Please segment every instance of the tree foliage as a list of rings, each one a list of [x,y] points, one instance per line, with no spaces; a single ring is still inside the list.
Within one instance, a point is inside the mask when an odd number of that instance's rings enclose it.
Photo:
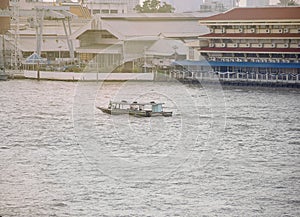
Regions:
[[[168,4],[165,2],[161,5],[159,0],[148,0],[144,1],[142,6],[140,5],[138,5],[133,9],[139,13],[173,13],[175,10],[176,9],[171,6],[173,5]]]
[[[287,6],[293,6],[298,4],[294,1],[296,0],[279,0],[279,1],[278,5]]]

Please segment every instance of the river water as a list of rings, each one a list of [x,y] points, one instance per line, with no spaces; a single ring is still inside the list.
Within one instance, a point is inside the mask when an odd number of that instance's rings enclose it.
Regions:
[[[1,118],[0,127],[0,216],[249,216],[300,216],[300,188],[299,183],[300,169],[300,108],[300,91],[293,89],[223,88],[218,85],[205,84],[201,87],[173,82],[88,82],[84,83],[22,80],[11,80],[0,84],[0,114]],[[124,100],[144,102],[155,101],[165,102],[165,109],[173,111],[173,117],[139,118],[125,115],[113,116],[101,113],[95,106],[106,106],[110,100]]]

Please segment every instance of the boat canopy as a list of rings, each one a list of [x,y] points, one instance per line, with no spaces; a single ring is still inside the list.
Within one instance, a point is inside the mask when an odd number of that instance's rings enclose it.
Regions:
[[[110,104],[114,104],[125,105],[134,105],[143,106],[148,105],[155,106],[162,105],[165,103],[157,103],[153,101],[148,103],[144,103],[132,102],[128,102],[124,100],[120,101],[110,101]]]

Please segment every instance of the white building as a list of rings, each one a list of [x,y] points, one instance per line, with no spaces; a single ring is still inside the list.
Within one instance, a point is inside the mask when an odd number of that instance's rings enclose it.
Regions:
[[[115,14],[134,13],[134,8],[139,4],[139,0],[86,0],[85,2],[90,10],[91,12],[91,14]]]
[[[224,8],[225,9],[229,9],[233,8],[237,6],[237,1],[235,0],[204,0],[204,3],[207,4],[222,4]]]
[[[200,10],[200,6],[203,2],[203,0],[161,0],[161,2],[165,2],[172,5],[175,9],[175,12],[185,12],[198,11]]]
[[[249,7],[260,7],[267,6],[271,3],[270,2],[269,0],[247,0],[246,2],[246,6]],[[278,1],[279,3],[279,0]]]
[[[84,26],[73,34],[72,37],[80,41],[80,46],[76,48],[78,54],[81,62],[94,63],[93,67],[97,66],[97,71],[102,71],[114,70],[109,67],[116,67],[123,64],[125,70],[131,70],[136,67],[139,66],[144,55],[161,58],[175,59],[180,56],[186,59],[188,49],[183,42],[187,42],[193,40],[198,40],[198,36],[203,33],[208,32],[207,28],[199,25],[198,20],[204,16],[199,13],[155,13],[151,14],[143,13],[138,13],[134,14],[127,14],[95,15],[91,22]],[[175,41],[168,41],[171,39]]]

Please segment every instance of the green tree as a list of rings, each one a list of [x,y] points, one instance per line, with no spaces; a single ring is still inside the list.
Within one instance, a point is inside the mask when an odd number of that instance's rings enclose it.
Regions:
[[[279,0],[279,1],[278,5],[287,6],[293,6],[298,4],[294,1],[296,0]]]
[[[165,2],[161,5],[159,0],[148,0],[144,1],[142,6],[140,5],[138,5],[133,9],[139,13],[173,13],[175,9],[175,8],[172,7],[172,5],[168,4]]]

